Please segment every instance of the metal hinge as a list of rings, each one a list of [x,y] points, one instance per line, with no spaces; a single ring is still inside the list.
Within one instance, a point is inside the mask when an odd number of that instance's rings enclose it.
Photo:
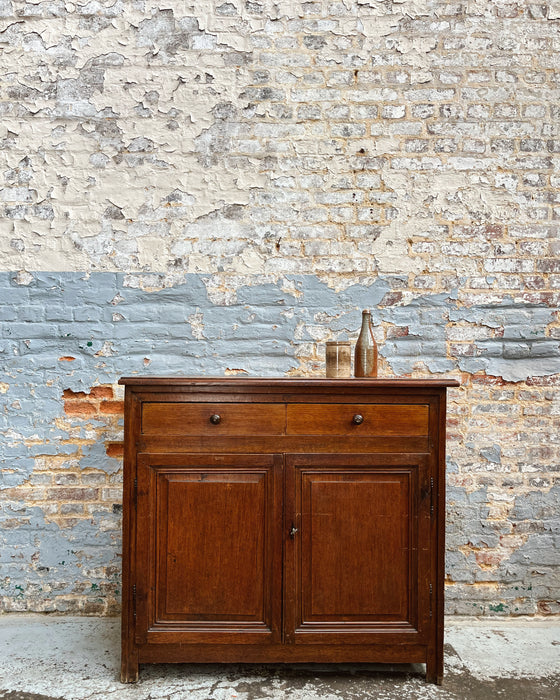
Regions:
[[[133,612],[133,616],[136,620],[136,586],[135,583],[132,587],[132,596]]]
[[[429,617],[432,618],[433,612],[433,607],[432,603],[433,599],[433,587],[431,583],[429,585]]]
[[[136,478],[134,479],[133,488],[133,500],[135,507],[137,503],[138,487],[138,479]]]
[[[433,516],[434,510],[434,481],[433,477],[430,477],[430,516]]]

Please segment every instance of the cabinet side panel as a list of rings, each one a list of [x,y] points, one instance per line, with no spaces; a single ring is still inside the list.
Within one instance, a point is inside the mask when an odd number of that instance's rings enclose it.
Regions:
[[[435,615],[434,624],[434,647],[428,653],[427,674],[428,681],[441,683],[443,678],[444,662],[444,616],[445,538],[446,490],[446,389],[442,388],[438,393],[438,401],[433,410],[434,447],[433,451],[434,459],[435,482],[437,486],[434,511],[435,531],[433,536],[436,543],[435,592],[434,611]]]
[[[123,549],[122,564],[122,602],[121,625],[121,681],[126,682],[136,682],[138,675],[138,653],[134,643],[135,625],[135,601],[134,596],[135,580],[136,505],[134,497],[134,486],[136,475],[136,454],[135,445],[137,432],[139,428],[139,418],[138,401],[131,387],[126,387],[125,394],[125,407],[123,485],[122,545]]]

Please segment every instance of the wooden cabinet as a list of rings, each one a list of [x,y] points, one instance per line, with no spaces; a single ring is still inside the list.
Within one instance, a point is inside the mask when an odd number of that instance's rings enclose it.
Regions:
[[[443,670],[443,600],[445,389],[458,383],[452,380],[175,378],[121,378],[126,386],[123,551],[122,681],[136,681],[139,663],[172,662],[425,662],[429,681],[441,681]]]

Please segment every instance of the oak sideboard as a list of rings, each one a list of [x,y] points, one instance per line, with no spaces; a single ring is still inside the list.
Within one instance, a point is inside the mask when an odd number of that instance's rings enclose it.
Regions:
[[[123,528],[122,681],[135,682],[140,664],[167,662],[383,662],[425,663],[427,681],[440,682],[443,674],[443,587],[444,571],[446,387],[459,386],[456,380],[275,378],[129,377],[119,380],[125,387],[125,432]]]

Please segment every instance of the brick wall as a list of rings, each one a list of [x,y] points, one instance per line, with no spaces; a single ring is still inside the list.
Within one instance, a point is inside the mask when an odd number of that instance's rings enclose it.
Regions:
[[[115,381],[124,373],[322,375],[325,340],[357,336],[361,308],[372,307],[381,349],[381,375],[454,375],[463,385],[449,394],[447,607],[451,614],[551,614],[560,613],[558,440],[560,419],[559,226],[559,3],[342,0],[338,2],[87,0],[0,0],[0,49],[5,68],[0,79],[0,359],[1,506],[0,595],[4,609],[114,614],[119,606],[122,398]]]

